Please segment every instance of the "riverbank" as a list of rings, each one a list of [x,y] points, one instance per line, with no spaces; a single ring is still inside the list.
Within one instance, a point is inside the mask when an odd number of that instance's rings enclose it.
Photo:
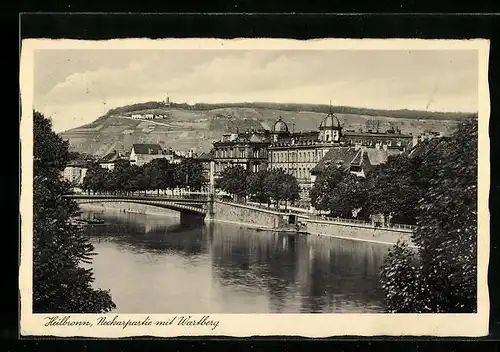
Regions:
[[[322,236],[364,242],[392,245],[401,240],[407,242],[410,247],[415,247],[411,239],[411,230],[376,228],[357,224],[341,223],[326,220],[300,219],[307,225],[301,230],[301,234],[309,236]],[[279,232],[285,225],[282,213],[239,204],[230,204],[222,202],[214,202],[215,217],[205,220],[209,222],[226,223],[255,229],[259,229],[263,232]],[[180,218],[180,213],[175,211],[149,205],[124,202],[97,202],[80,204],[81,211],[110,211],[141,214],[174,217]]]
[[[86,211],[112,211],[130,213],[150,215],[159,215],[173,217],[180,217],[180,213],[178,212],[163,208],[147,205],[133,203],[121,202],[95,202],[93,203],[87,203],[79,204],[81,210]]]

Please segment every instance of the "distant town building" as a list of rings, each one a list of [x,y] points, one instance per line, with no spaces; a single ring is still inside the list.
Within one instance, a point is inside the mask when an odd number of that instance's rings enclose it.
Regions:
[[[119,153],[115,150],[114,150],[98,160],[98,164],[103,168],[108,170],[113,171],[116,163],[119,160],[125,160],[125,158]]]
[[[258,132],[253,130],[244,133],[240,133],[224,134],[220,140],[213,143],[213,156],[216,177],[225,169],[230,166],[240,165],[245,169],[255,172],[260,170],[267,169],[268,155],[267,148],[271,143],[269,134],[265,132]]]
[[[396,154],[390,151],[378,149],[366,149],[354,147],[347,147],[342,147],[334,148],[327,152],[325,156],[320,160],[316,166],[311,169],[311,186],[315,182],[317,177],[329,166],[334,165],[360,177],[365,177],[368,172],[375,166],[385,163],[390,155]]]
[[[168,159],[168,153],[165,153],[162,148],[159,144],[133,144],[131,150],[129,158],[130,163],[133,165],[141,166],[150,162],[155,159],[162,158]]]
[[[212,165],[211,165],[214,159],[213,156],[213,151],[209,152],[205,152],[195,158],[199,161],[200,161],[203,167],[203,174],[205,179],[208,185],[211,181],[211,171]]]
[[[62,173],[62,178],[66,181],[70,182],[73,185],[81,185],[88,169],[88,162],[84,160],[74,160],[69,162],[65,168]]]

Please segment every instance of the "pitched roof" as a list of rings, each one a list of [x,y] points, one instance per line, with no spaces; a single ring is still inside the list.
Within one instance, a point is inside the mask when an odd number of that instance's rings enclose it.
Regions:
[[[250,138],[249,141],[253,143],[258,143],[263,141],[263,138],[258,135],[254,133]]]
[[[357,150],[353,147],[337,147],[339,148],[334,148],[328,151],[323,158],[319,161],[317,165],[311,169],[311,173],[317,173],[321,172],[332,163],[341,164],[341,167],[347,169],[351,163],[361,152],[359,149]]]
[[[381,149],[371,148],[367,148],[367,149],[363,151],[365,152],[371,165],[377,165],[385,163],[387,161],[389,154],[388,152]]]
[[[425,140],[418,143],[411,149],[408,152],[409,157],[412,158],[424,157],[434,150],[441,142],[446,141],[446,138],[442,137],[440,138],[433,138],[429,140]]]
[[[114,150],[103,157],[99,160],[99,163],[109,163],[114,162],[120,158],[118,153]]]
[[[383,132],[376,133],[370,132],[360,132],[346,131],[342,134],[346,137],[350,136],[355,137],[386,137],[407,138],[413,138],[413,136],[408,134],[391,133]]]
[[[212,159],[212,157],[211,153],[203,152],[202,154],[197,157],[197,159],[202,160],[207,160],[207,161]]]
[[[67,163],[67,166],[76,167],[86,167],[89,163],[89,161],[88,160],[80,159],[75,159],[77,160],[72,160]]]
[[[163,150],[159,144],[133,144],[132,148],[133,148],[136,154],[155,154],[155,155],[159,154],[163,154]]]

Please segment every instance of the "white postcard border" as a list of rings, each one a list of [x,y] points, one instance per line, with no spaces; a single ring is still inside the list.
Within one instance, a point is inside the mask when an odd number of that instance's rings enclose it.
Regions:
[[[488,130],[490,109],[488,78],[489,41],[484,39],[460,40],[380,39],[323,39],[302,41],[277,39],[167,39],[163,40],[129,39],[90,41],[74,40],[28,39],[22,41],[20,80],[22,104],[22,115],[20,128],[22,175],[20,208],[21,212],[21,243],[20,288],[21,302],[21,336],[31,335],[95,337],[113,338],[135,336],[232,336],[239,337],[275,335],[314,337],[345,336],[349,335],[364,336],[399,336],[403,335],[422,336],[462,336],[467,337],[484,336],[488,334],[489,313],[489,298],[487,282],[489,255],[489,220],[488,199],[490,182],[489,145]],[[171,50],[477,50],[479,61],[479,104],[478,108],[479,134],[478,180],[478,312],[474,314],[113,314],[70,314],[67,321],[89,321],[93,326],[46,326],[52,316],[63,317],[67,314],[32,314],[32,250],[33,190],[33,135],[32,124],[34,52],[38,50],[59,50],[63,49],[107,50],[150,50],[154,49]],[[207,315],[206,321],[217,321],[219,325],[189,326],[176,325],[180,316],[190,316],[197,321]],[[98,319],[104,315],[109,321],[116,316],[119,321],[135,320],[143,325],[115,326],[97,325]],[[156,321],[168,322],[175,316],[178,320],[171,324],[155,325]],[[148,318],[153,324],[146,324]]]

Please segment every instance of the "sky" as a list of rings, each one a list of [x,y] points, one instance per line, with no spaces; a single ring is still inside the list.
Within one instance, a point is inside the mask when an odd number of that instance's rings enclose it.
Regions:
[[[328,104],[379,109],[408,109],[438,111],[477,112],[478,106],[478,56],[475,50],[390,51],[328,50],[281,51],[273,50],[81,50],[38,50],[35,55],[34,82],[34,108],[52,118],[54,130],[58,132],[90,123],[110,109],[122,105],[163,99],[168,95],[173,102],[188,103],[262,102]]]

